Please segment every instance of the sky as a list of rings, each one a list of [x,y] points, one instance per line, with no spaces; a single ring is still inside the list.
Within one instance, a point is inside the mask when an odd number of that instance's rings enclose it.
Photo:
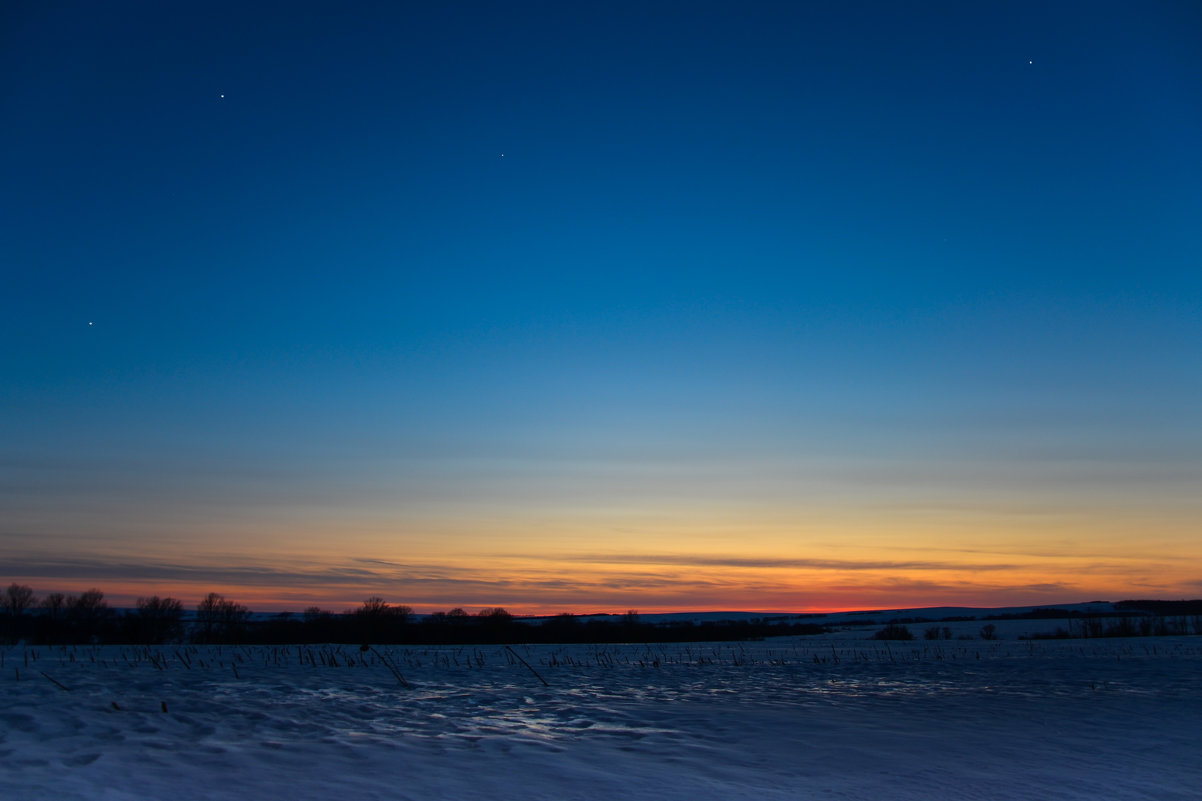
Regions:
[[[793,611],[957,605],[991,606],[1202,596],[1202,7],[1194,2],[486,2],[206,3],[3,3],[0,26],[0,577],[45,592],[101,588],[114,604],[157,593],[193,603],[212,590],[257,609],[350,608],[372,595],[422,611],[500,606],[519,613],[701,610]]]

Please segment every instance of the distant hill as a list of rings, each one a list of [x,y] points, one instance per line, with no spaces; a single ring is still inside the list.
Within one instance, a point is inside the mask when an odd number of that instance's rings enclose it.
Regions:
[[[639,622],[655,624],[690,623],[697,625],[711,623],[757,622],[771,624],[810,623],[829,626],[874,625],[893,621],[906,623],[1004,619],[1009,618],[1066,618],[1088,614],[1113,614],[1126,604],[1155,602],[1123,602],[1094,601],[1081,603],[991,608],[985,607],[937,607],[867,610],[826,613],[787,613],[732,611],[714,611],[638,614]],[[618,621],[625,616],[620,614],[593,614],[576,616],[582,623],[589,620]],[[551,615],[515,618],[522,622],[539,623],[551,619]]]

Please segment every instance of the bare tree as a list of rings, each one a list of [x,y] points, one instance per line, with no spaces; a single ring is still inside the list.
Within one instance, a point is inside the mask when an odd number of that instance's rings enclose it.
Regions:
[[[364,601],[361,607],[354,611],[355,615],[368,620],[380,620],[387,619],[394,622],[405,623],[409,621],[413,614],[412,608],[406,605],[390,605],[378,596],[372,596]]]
[[[361,607],[353,611],[353,615],[357,622],[357,629],[360,637],[365,641],[395,641],[400,634],[400,628],[409,622],[413,615],[412,607],[404,605],[390,605],[378,596],[372,596],[364,601]]]
[[[14,641],[24,635],[24,623],[21,619],[25,610],[33,604],[33,592],[31,588],[14,582],[0,596],[0,609],[6,613],[7,622],[5,626],[8,639]]]
[[[505,609],[501,607],[483,608],[477,615],[477,619],[484,628],[495,633],[503,630],[507,628],[511,622],[513,616]]]
[[[211,591],[197,606],[196,619],[198,634],[202,642],[211,641],[219,624],[220,617],[219,608],[224,599],[220,594]]]
[[[324,610],[317,606],[310,606],[305,609],[302,614],[305,623],[310,624],[321,622],[332,618],[332,612]]]
[[[140,642],[159,643],[178,639],[182,634],[183,603],[171,597],[163,598],[153,596],[149,598],[138,598],[136,602],[137,611],[134,616],[137,637]]]
[[[69,616],[81,622],[90,622],[107,615],[109,608],[107,603],[103,599],[105,594],[98,589],[93,588],[78,595],[68,597],[66,603]]]
[[[34,604],[34,594],[31,587],[13,582],[0,597],[0,605],[6,613],[14,617],[18,617]]]
[[[218,593],[211,592],[197,605],[197,616],[198,634],[202,641],[209,642],[215,639],[234,640],[239,636],[250,615],[249,609],[245,606],[228,600]]]
[[[69,596],[66,600],[66,619],[69,626],[74,632],[73,636],[90,640],[94,640],[102,636],[103,630],[113,613],[104,599],[104,593],[93,587],[77,596]]]
[[[63,617],[67,602],[66,597],[62,592],[48,594],[42,599],[40,606],[45,612],[47,618],[52,621],[60,621]]]
[[[365,618],[374,619],[380,618],[390,613],[390,605],[381,597],[375,595],[364,600],[361,607],[355,611],[355,614]]]

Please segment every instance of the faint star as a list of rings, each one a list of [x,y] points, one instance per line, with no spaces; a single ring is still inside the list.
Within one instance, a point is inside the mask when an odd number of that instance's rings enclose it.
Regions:
[[[226,95],[222,94],[221,93],[220,98],[224,98],[225,96]]]
[[[93,325],[93,322],[89,321],[88,325],[91,326]]]

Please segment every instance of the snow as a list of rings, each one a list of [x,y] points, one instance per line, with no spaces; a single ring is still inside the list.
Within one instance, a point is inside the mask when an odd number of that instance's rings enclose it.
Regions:
[[[12,647],[4,650],[0,687],[0,794],[8,801],[28,799],[356,799],[712,799],[1196,799],[1202,784],[1202,638],[884,643],[828,636],[743,643],[514,647],[550,687],[503,647],[377,647],[378,654],[344,646]],[[403,688],[383,660],[385,656],[413,687]]]

